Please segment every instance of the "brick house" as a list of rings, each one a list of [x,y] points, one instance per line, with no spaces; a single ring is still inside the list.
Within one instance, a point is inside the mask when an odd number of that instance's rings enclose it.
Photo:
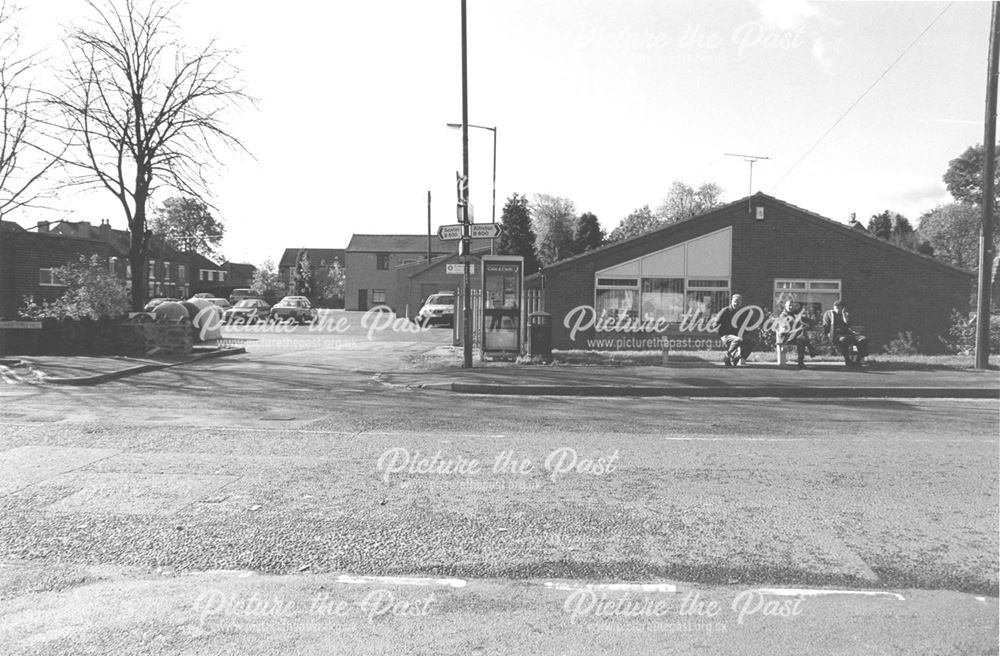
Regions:
[[[437,257],[457,253],[460,241],[443,241],[435,236],[421,235],[388,235],[354,234],[345,253],[346,280],[345,285],[345,305],[348,310],[366,310],[375,305],[388,305],[401,313],[404,308],[393,305],[398,297],[396,267],[429,261]],[[489,240],[473,240],[473,252],[489,247]]]
[[[39,301],[54,301],[64,293],[65,289],[54,277],[53,270],[77,261],[80,256],[89,257],[96,254],[113,272],[125,281],[127,272],[127,252],[103,239],[96,238],[92,235],[84,237],[68,236],[59,232],[49,231],[49,223],[42,222],[34,229],[28,230],[15,223],[3,220],[0,224],[0,319],[15,319],[26,298],[31,297]]]
[[[147,289],[146,300],[157,297],[188,298],[191,290],[190,267],[187,254],[173,248],[158,236],[154,235],[149,243],[147,259]],[[128,231],[111,228],[109,221],[104,220],[96,227],[87,221],[73,222],[62,221],[57,223],[38,222],[38,231],[76,239],[90,239],[103,241],[113,249],[123,271],[124,278],[130,282],[132,274],[128,259],[130,236]]]
[[[747,303],[770,313],[787,297],[803,303],[807,311],[817,317],[839,299],[846,301],[853,323],[864,326],[875,352],[905,331],[911,332],[926,353],[943,350],[939,337],[948,331],[952,309],[967,311],[974,282],[973,273],[894,245],[760,192],[698,216],[552,264],[525,279],[525,288],[542,294],[544,309],[552,314],[554,348],[564,349],[641,349],[663,338],[712,339],[715,335],[679,325],[684,316],[711,316],[727,304],[732,293],[741,293]],[[603,327],[587,320],[592,316],[632,318],[635,330],[596,330]],[[643,330],[641,324],[645,318],[664,320],[660,331]]]

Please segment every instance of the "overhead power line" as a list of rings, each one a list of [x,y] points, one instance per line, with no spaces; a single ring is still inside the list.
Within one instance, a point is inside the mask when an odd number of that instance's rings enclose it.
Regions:
[[[916,37],[874,81],[844,112],[821,136],[781,177],[771,188],[772,192],[780,185],[782,181],[790,175],[800,163],[806,159],[811,153],[879,83],[935,24],[947,11],[954,3],[949,3]]]

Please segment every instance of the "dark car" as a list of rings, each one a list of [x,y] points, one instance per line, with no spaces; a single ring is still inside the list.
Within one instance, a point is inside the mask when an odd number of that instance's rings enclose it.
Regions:
[[[223,323],[242,324],[253,324],[258,322],[267,320],[271,306],[261,299],[245,299],[237,302],[236,306],[226,309],[223,315]]]
[[[313,323],[316,319],[316,313],[307,298],[302,296],[286,296],[271,308],[269,314],[269,319],[276,322],[291,321],[299,323]]]

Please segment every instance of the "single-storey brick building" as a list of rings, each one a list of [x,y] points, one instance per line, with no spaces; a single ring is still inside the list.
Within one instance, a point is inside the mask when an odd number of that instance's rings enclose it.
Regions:
[[[772,314],[785,299],[797,300],[816,320],[840,298],[847,304],[853,324],[864,326],[875,353],[902,333],[911,332],[924,352],[942,351],[940,339],[950,327],[952,309],[967,312],[974,283],[973,273],[900,247],[762,193],[756,194],[698,216],[552,264],[525,280],[526,290],[540,290],[545,310],[552,314],[554,349],[640,350],[659,347],[665,338],[679,348],[698,348],[717,345],[713,332],[705,329],[709,318],[725,306],[734,292],[742,294],[746,304],[760,306],[760,322]]]

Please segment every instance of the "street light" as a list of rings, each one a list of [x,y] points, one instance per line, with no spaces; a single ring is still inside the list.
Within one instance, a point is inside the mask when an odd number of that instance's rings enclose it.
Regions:
[[[469,124],[468,127],[487,130],[493,132],[493,169],[492,192],[492,223],[496,223],[495,209],[496,209],[495,195],[496,191],[496,140],[497,130],[496,126],[491,127]],[[460,129],[464,126],[459,123],[448,123],[447,127]],[[495,239],[491,239],[491,255],[495,253]]]

